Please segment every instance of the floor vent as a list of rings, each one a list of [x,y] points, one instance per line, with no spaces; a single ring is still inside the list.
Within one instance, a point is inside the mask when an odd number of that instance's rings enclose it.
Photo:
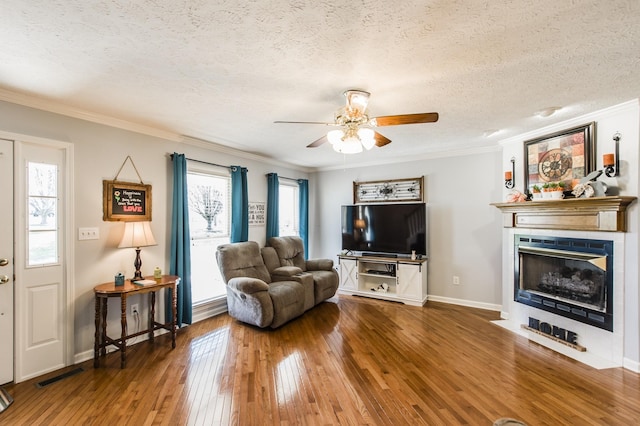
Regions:
[[[77,368],[75,369],[51,378],[37,383],[36,386],[39,388],[43,388],[54,383],[74,375],[84,371],[84,369],[82,368]]]

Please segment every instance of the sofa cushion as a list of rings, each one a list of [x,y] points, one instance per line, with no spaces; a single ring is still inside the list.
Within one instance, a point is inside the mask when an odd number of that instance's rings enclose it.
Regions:
[[[282,281],[280,282],[274,282],[270,284],[268,293],[272,300],[274,313],[272,322],[270,325],[271,328],[277,328],[290,320],[303,314],[305,310],[304,308],[305,292],[302,284],[294,281]]]
[[[334,269],[328,270],[307,271],[312,275],[315,286],[314,287],[314,292],[315,304],[319,304],[321,302],[334,296],[337,290],[339,281],[338,274]]]
[[[261,247],[261,254],[263,258],[264,263],[268,270],[271,274],[277,268],[281,266],[280,264],[280,260],[277,253],[273,247],[267,247]]]
[[[274,248],[280,260],[280,266],[295,266],[299,268],[303,271],[307,270],[306,262],[304,256],[304,249],[301,238],[297,237],[286,236],[286,237],[271,237],[268,242],[270,246]]]
[[[228,283],[232,278],[239,277],[247,277],[259,279],[267,283],[271,282],[270,274],[265,265],[261,255],[258,243],[254,241],[226,244],[218,246],[216,253],[216,257],[220,271],[223,276],[224,281]]]

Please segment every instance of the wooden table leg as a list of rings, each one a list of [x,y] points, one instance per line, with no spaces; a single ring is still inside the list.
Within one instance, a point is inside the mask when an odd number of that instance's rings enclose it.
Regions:
[[[101,306],[100,299],[96,294],[95,299],[95,324],[94,347],[94,368],[98,368],[98,362],[100,345],[101,341],[101,331],[100,318],[101,314],[100,309]]]
[[[171,326],[172,344],[172,348],[176,348],[176,335],[177,313],[177,285],[171,290],[172,296],[172,319]]]
[[[107,298],[101,298],[101,321],[102,327],[100,343],[101,348],[100,352],[102,357],[106,356],[106,352],[107,320],[106,321],[107,315],[107,309],[108,303]]]
[[[150,305],[148,323],[149,335],[149,339],[153,344],[154,340],[155,316],[155,305],[156,293],[157,292],[153,291],[149,293],[150,301]]]
[[[121,368],[125,368],[126,364],[126,330],[127,326],[126,309],[126,295],[123,293],[121,296],[121,339],[120,346],[121,352]]]

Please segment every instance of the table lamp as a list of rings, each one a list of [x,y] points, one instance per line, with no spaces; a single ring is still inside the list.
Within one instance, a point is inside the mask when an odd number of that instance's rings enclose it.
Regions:
[[[146,221],[142,222],[126,222],[124,233],[118,248],[136,248],[136,258],[134,263],[135,271],[134,277],[130,280],[140,280],[143,278],[140,270],[142,264],[140,256],[141,247],[157,245],[151,230],[150,223],[151,222]]]

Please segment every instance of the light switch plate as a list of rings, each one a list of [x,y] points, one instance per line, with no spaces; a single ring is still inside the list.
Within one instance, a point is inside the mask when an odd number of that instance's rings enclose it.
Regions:
[[[78,240],[92,240],[99,239],[99,229],[94,227],[90,228],[79,228],[78,231]]]

